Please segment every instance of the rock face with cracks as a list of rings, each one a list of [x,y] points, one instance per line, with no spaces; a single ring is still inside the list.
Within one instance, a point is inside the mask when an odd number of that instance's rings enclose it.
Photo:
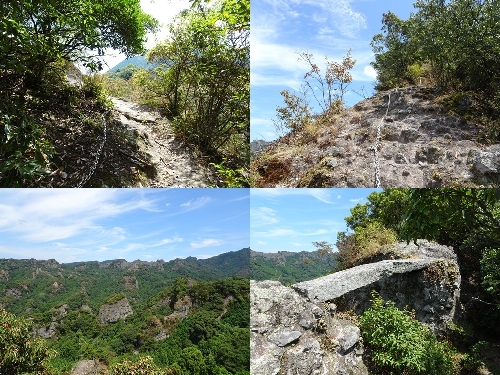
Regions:
[[[251,370],[251,375],[299,374],[301,375],[311,374],[368,374],[367,370],[362,361],[363,348],[359,341],[360,337],[360,329],[348,320],[335,318],[333,309],[328,306],[309,302],[292,289],[282,285],[277,281],[265,281],[259,282],[251,281]]]
[[[115,303],[109,304],[103,304],[99,311],[99,320],[101,324],[118,322],[119,319],[124,319],[128,316],[132,314],[133,312],[132,308],[127,298],[123,298]]]
[[[395,252],[401,259],[384,260],[355,267],[323,277],[286,287],[277,281],[251,281],[251,305],[250,316],[251,338],[251,375],[278,375],[282,374],[305,375],[369,374],[363,360],[364,349],[359,328],[355,322],[346,312],[350,310],[360,314],[370,306],[371,290],[377,290],[384,300],[392,300],[400,310],[407,307],[415,310],[415,317],[435,332],[446,331],[448,324],[459,313],[460,275],[455,255],[450,248],[425,241],[418,241],[418,245],[402,243],[394,244]]]
[[[333,116],[314,128],[310,126],[305,130],[291,133],[274,142],[257,156],[250,166],[255,180],[254,187],[366,187],[377,186],[377,168],[380,187],[413,187],[498,186],[500,182],[500,145],[487,146],[478,142],[483,135],[479,126],[463,118],[452,115],[436,100],[437,96],[430,87],[414,86],[379,93],[362,101],[339,115]]]

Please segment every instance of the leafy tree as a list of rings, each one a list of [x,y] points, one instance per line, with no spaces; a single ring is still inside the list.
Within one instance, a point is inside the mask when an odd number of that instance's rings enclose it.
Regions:
[[[403,216],[406,206],[406,198],[408,189],[385,189],[384,191],[371,193],[367,198],[368,202],[364,204],[358,204],[354,207],[350,209],[351,215],[345,218],[348,229],[353,230],[358,227],[365,227],[368,223],[376,221],[380,223],[387,228],[393,230],[399,234],[403,220]]]
[[[373,65],[378,74],[377,89],[387,89],[408,83],[413,84],[417,76],[424,72],[420,69],[425,65],[429,65],[431,78],[438,88],[468,90],[485,93],[487,97],[492,98],[498,95],[500,78],[500,48],[495,41],[500,29],[498,21],[500,10],[497,0],[418,0],[413,4],[417,11],[406,21],[401,20],[391,12],[384,14],[382,22],[384,33],[374,36],[372,43],[375,59]]]
[[[185,348],[181,351],[179,358],[177,362],[181,368],[181,375],[206,375],[206,366],[201,351],[197,348],[193,346]]]
[[[249,31],[248,16],[243,13],[249,10],[249,1],[222,0],[211,6],[196,6],[182,13],[170,27],[170,38],[153,48],[147,58],[159,66],[153,72],[143,71],[136,74],[135,82],[144,86],[147,92],[157,97],[157,103],[173,121],[176,131],[203,152],[219,160],[221,155],[226,155],[226,164],[230,168],[247,164],[249,155]]]
[[[414,241],[419,238],[424,238],[444,244],[457,246],[462,244],[468,236],[474,233],[489,239],[492,244],[497,244],[500,240],[500,218],[499,205],[500,191],[496,189],[465,189],[410,189],[407,199],[407,208],[403,216],[404,222],[402,228],[402,234],[407,241]]]
[[[370,358],[374,363],[390,372],[410,374],[454,374],[453,354],[446,344],[438,342],[430,330],[415,319],[413,313],[406,310],[401,311],[395,307],[393,302],[389,301],[384,304],[383,300],[377,293],[372,292],[372,306],[360,316],[360,325],[363,337],[372,351]]]
[[[346,232],[339,232],[337,236],[337,269],[344,269],[367,262],[374,260],[380,252],[391,251],[387,246],[402,238],[400,234],[406,205],[407,189],[387,189],[381,192],[373,192],[368,197],[368,202],[364,204],[358,204],[354,207],[350,209],[351,215],[345,218],[348,229]]]
[[[69,61],[79,61],[94,70],[100,70],[101,64],[97,57],[104,55],[106,48],[115,48],[129,56],[143,52],[143,46],[147,32],[155,29],[157,22],[150,16],[141,11],[139,0],[113,0],[101,1],[79,0],[47,0],[25,1],[8,1],[1,4],[2,12],[5,16],[0,24],[0,33],[7,36],[0,43],[2,67],[1,83],[13,76],[23,79],[27,88],[37,88],[49,64],[63,59]]]
[[[47,349],[43,340],[38,338],[31,337],[30,324],[25,318],[18,318],[14,315],[0,308],[0,373],[5,374],[22,374],[35,372],[39,374],[47,374],[47,360],[54,356],[54,352]]]

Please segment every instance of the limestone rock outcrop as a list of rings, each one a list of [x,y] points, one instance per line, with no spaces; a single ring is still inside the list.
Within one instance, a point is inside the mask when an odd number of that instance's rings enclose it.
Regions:
[[[116,322],[120,319],[124,319],[128,316],[132,314],[133,312],[132,308],[127,298],[123,298],[118,301],[114,303],[110,304],[103,304],[99,311],[99,320],[101,324],[108,323],[112,323]]]
[[[332,314],[335,310],[326,305],[317,304],[310,302],[292,289],[284,286],[277,281],[251,281],[251,302],[250,341],[251,357],[250,370],[252,375],[301,374],[299,375],[316,374],[328,375],[341,374],[361,375],[369,373],[362,361],[363,346],[360,342],[360,333],[359,328],[348,320],[336,317]]]
[[[354,317],[346,312],[351,311],[360,314],[370,306],[371,291],[376,290],[384,300],[392,300],[400,310],[406,307],[415,310],[415,317],[437,333],[447,331],[450,322],[460,313],[460,275],[456,257],[451,248],[426,241],[417,241],[418,245],[402,243],[395,244],[391,257],[396,253],[400,259],[387,259],[355,267],[323,277],[286,287],[277,281],[251,281],[251,304],[250,317],[251,339],[251,373],[255,375],[286,374],[300,375],[369,374],[362,357],[364,350],[360,337],[361,333]]]
[[[106,373],[107,367],[105,364],[95,360],[82,360],[75,365],[70,374],[71,375],[94,375]]]
[[[500,182],[500,145],[487,146],[478,142],[482,135],[480,126],[460,117],[452,115],[439,103],[432,87],[414,86],[379,93],[362,101],[338,116],[334,116],[315,130],[291,133],[274,142],[257,156],[251,166],[257,187],[367,187],[376,186],[376,168],[378,163],[380,187],[423,187],[466,186],[498,186]],[[376,159],[375,148],[379,151]]]

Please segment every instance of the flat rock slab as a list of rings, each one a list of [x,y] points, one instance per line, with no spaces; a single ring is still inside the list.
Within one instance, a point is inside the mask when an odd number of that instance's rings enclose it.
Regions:
[[[386,260],[374,263],[359,266],[342,271],[323,277],[312,280],[299,283],[292,285],[292,288],[302,295],[308,298],[313,303],[329,301],[342,296],[352,291],[374,283],[384,278],[388,278],[395,274],[399,274],[408,273],[426,268],[432,263],[439,261],[436,259],[406,259],[404,260]]]

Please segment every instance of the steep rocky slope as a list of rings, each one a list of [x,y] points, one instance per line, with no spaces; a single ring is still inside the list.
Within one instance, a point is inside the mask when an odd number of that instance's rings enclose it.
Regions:
[[[346,110],[340,115],[331,116],[321,125],[317,122],[301,131],[291,133],[274,142],[257,156],[251,166],[255,187],[370,187],[379,185],[383,187],[430,187],[453,186],[497,186],[500,182],[500,145],[488,146],[479,142],[484,137],[479,126],[464,119],[450,114],[440,102],[437,95],[430,87],[414,86],[379,93]],[[472,101],[466,95],[455,104],[462,107],[472,106]]]
[[[445,332],[448,324],[459,315],[460,275],[455,256],[449,248],[420,240],[420,246],[397,244],[395,252],[403,259],[386,260],[359,266],[323,277],[286,287],[277,281],[251,281],[251,308],[250,312],[251,344],[251,373],[255,375],[285,374],[304,375],[369,374],[363,360],[364,349],[356,317],[350,311],[360,313],[370,306],[370,290],[377,290],[385,300],[391,300],[400,308],[407,306],[416,311],[416,318],[437,332]]]

